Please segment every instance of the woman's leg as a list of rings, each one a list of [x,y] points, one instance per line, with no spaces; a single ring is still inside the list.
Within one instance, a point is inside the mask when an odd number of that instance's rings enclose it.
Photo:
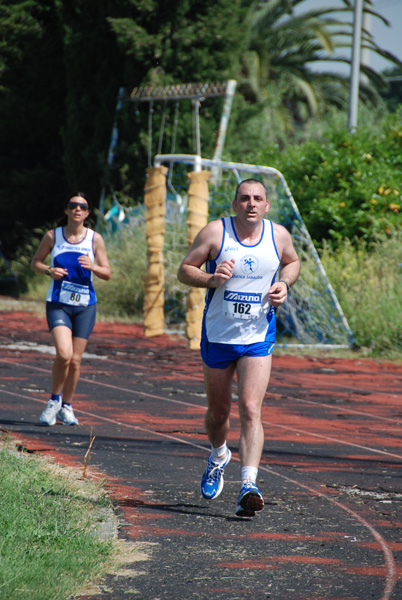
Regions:
[[[73,397],[80,375],[80,369],[82,357],[87,345],[88,340],[83,338],[73,337],[72,340],[72,354],[64,384],[63,393],[63,403],[68,404],[72,402]]]
[[[50,426],[55,425],[57,416],[62,406],[61,396],[65,382],[67,378],[72,354],[72,331],[68,326],[62,325],[58,325],[52,329],[51,334],[54,344],[56,352],[56,357],[53,364],[52,375],[52,395],[40,417],[40,422],[45,425]]]
[[[81,360],[94,326],[96,318],[96,304],[85,307],[74,307],[71,319],[72,323],[72,346],[71,357],[68,372],[65,380],[63,392],[63,404],[71,404],[80,375]]]
[[[71,359],[73,354],[73,343],[72,332],[70,328],[65,326],[57,326],[50,332],[53,340],[56,352],[56,357],[53,365],[52,376],[52,393],[58,395],[62,394],[64,385],[69,371]]]

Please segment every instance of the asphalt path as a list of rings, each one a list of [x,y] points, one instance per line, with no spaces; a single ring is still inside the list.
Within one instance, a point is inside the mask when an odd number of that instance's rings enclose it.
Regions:
[[[225,487],[220,497],[212,502],[201,498],[198,485],[210,451],[204,428],[206,403],[199,352],[190,350],[178,334],[146,339],[141,325],[97,323],[85,354],[74,406],[80,424],[76,427],[42,427],[37,420],[47,401],[54,354],[43,318],[27,312],[0,312],[0,428],[23,441],[25,450],[51,456],[60,462],[82,468],[91,435],[95,437],[90,457],[90,470],[105,477],[115,500],[120,523],[118,536],[138,547],[138,557],[117,573],[106,576],[89,596],[76,596],[77,600],[199,599],[238,600],[400,600],[402,596],[402,434],[402,365],[372,361],[275,355],[271,381],[264,403],[263,418],[266,440],[257,484],[265,498],[265,509],[250,520],[234,516],[240,484],[240,468],[238,452],[239,425],[235,386],[229,443],[234,456],[225,471]]]

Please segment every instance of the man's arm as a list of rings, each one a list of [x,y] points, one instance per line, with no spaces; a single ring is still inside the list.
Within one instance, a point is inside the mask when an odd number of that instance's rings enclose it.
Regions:
[[[297,281],[300,271],[300,260],[294,248],[292,239],[288,231],[282,226],[274,224],[274,233],[275,241],[281,261],[280,270],[280,275],[279,280],[272,285],[269,291],[269,301],[271,305],[277,307],[284,303],[287,297],[289,288]]]
[[[213,260],[217,256],[222,242],[223,230],[222,222],[220,220],[213,221],[206,225],[197,235],[186,256],[183,260],[179,268],[177,275],[180,282],[193,287],[217,288],[232,276],[234,260],[227,261],[222,261],[217,267],[214,274],[208,273],[201,269],[202,265],[209,259]]]

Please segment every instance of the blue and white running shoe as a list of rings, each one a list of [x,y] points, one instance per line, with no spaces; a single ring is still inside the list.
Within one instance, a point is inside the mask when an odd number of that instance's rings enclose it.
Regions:
[[[238,497],[238,506],[236,511],[236,515],[242,517],[254,517],[256,512],[262,510],[264,506],[264,501],[262,496],[260,492],[254,483],[251,481],[243,483],[243,484]]]
[[[65,404],[60,409],[57,414],[57,419],[59,419],[65,425],[77,425],[79,424],[78,420],[75,416],[72,408],[71,405]]]
[[[201,493],[204,498],[210,500],[219,496],[223,488],[224,480],[223,478],[224,470],[231,458],[231,452],[228,448],[225,462],[221,465],[220,465],[214,461],[212,455],[209,457],[207,467],[202,477],[201,484]]]
[[[56,416],[58,412],[62,406],[62,402],[60,399],[59,401],[50,399],[48,402],[46,407],[42,413],[40,417],[40,422],[45,425],[50,426],[55,425],[56,421]]]

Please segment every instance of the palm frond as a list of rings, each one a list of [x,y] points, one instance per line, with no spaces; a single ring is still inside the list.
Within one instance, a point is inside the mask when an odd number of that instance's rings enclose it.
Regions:
[[[243,62],[242,77],[243,84],[253,93],[255,101],[267,103],[271,110],[279,111],[279,104],[269,103],[267,86],[276,85],[282,92],[282,104],[295,113],[293,118],[300,119],[302,114],[308,116],[326,108],[331,103],[339,106],[347,101],[349,77],[336,73],[325,73],[318,77],[313,67],[316,62],[332,64],[351,64],[350,54],[342,56],[342,50],[351,49],[353,36],[353,19],[354,5],[351,0],[343,0],[343,6],[327,6],[311,10],[301,11],[304,0],[262,0],[252,2],[253,9],[249,13],[248,53]],[[383,76],[367,65],[362,65],[361,69],[366,78],[361,87],[361,100],[374,103],[379,101],[378,89],[384,89],[386,82]],[[362,30],[362,46],[397,65],[402,64],[396,56],[378,46],[369,31]],[[381,20],[385,25],[390,23],[374,9],[372,0],[366,0],[364,10],[375,18]],[[345,15],[349,15],[349,20],[345,20]]]

